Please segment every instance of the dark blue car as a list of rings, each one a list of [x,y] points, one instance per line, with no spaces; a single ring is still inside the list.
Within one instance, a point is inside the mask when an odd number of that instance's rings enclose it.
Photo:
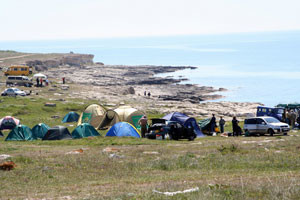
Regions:
[[[269,107],[259,106],[257,107],[257,111],[256,115],[257,117],[264,116],[268,116],[273,117],[279,120],[280,121],[282,121],[282,117],[284,110],[283,108],[275,108]]]

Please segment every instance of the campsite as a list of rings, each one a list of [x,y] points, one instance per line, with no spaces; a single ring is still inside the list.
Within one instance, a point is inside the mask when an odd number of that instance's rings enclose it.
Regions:
[[[151,140],[143,138],[127,137],[105,137],[107,130],[98,130],[99,136],[80,139],[56,140],[13,141],[5,142],[5,137],[0,137],[0,155],[10,155],[6,159],[14,162],[16,166],[14,170],[6,171],[0,170],[1,184],[0,196],[6,199],[12,198],[17,199],[38,199],[42,198],[53,199],[197,199],[200,197],[206,199],[233,199],[244,198],[249,199],[258,198],[279,199],[286,198],[297,199],[300,194],[298,185],[299,153],[299,132],[290,132],[289,136],[239,137],[214,137],[210,136],[198,138],[193,141],[183,140]],[[12,114],[24,124],[31,128],[39,123],[45,122],[50,128],[59,125],[65,125],[71,134],[75,129],[78,122],[62,123],[63,117],[71,111],[80,112],[84,111],[90,104],[99,102],[85,101],[81,99],[68,99],[64,102],[56,101],[56,107],[46,107],[47,99],[43,99],[16,97],[1,97],[1,114],[6,115]],[[193,192],[169,196],[157,192],[167,192],[184,191],[193,188]],[[161,118],[163,114],[148,114],[148,118]],[[230,132],[231,126],[227,123],[225,130]],[[3,135],[7,136],[8,132],[4,130]]]

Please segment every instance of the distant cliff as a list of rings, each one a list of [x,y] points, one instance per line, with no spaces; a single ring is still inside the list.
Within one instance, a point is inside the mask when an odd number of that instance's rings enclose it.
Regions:
[[[36,71],[41,71],[46,70],[49,68],[53,68],[57,67],[61,65],[67,65],[81,67],[85,65],[93,64],[93,61],[94,55],[90,54],[75,54],[71,53],[69,54],[62,54],[62,56],[60,57],[53,58],[49,59],[33,60],[26,61],[26,65],[34,67]]]

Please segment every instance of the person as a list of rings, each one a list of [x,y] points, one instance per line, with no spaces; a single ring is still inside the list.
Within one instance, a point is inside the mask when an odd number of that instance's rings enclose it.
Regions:
[[[291,125],[290,123],[292,129],[294,129],[295,125],[295,123],[297,116],[295,112],[293,111],[295,110],[291,110],[290,113],[290,121]]]
[[[40,78],[40,86],[43,87],[43,80],[44,79]]]
[[[50,85],[49,84],[49,80],[47,78],[45,81],[46,86]]]
[[[239,130],[240,132],[238,124],[240,122],[236,119],[235,115],[232,120],[232,126],[233,132],[233,136],[238,136],[239,134]]]
[[[63,77],[62,80],[63,84],[65,84],[65,77]]]
[[[282,114],[282,122],[286,123],[287,121],[287,113],[285,108]]]
[[[147,92],[145,90],[144,92],[144,96],[147,96]]]
[[[39,78],[36,78],[36,84],[37,82],[36,86],[39,87]]]
[[[212,114],[212,117],[210,121],[210,129],[211,133],[214,133],[215,132],[216,122],[215,114]]]
[[[141,133],[143,138],[145,138],[145,135],[147,131],[148,120],[146,116],[147,115],[143,115],[142,117],[138,122],[138,123],[141,127]]]
[[[226,122],[223,118],[224,117],[220,117],[219,124],[221,133],[224,133],[224,126]]]
[[[148,96],[150,99],[151,94],[152,93],[148,92]]]

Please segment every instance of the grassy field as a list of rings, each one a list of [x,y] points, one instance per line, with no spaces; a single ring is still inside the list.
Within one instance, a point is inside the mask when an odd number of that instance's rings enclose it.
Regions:
[[[262,137],[210,137],[198,138],[194,141],[166,141],[130,138],[107,138],[102,136],[91,139],[89,138],[76,140],[58,141],[4,142],[4,138],[0,138],[0,154],[7,154],[13,156],[7,160],[13,160],[17,166],[13,171],[0,171],[1,188],[0,193],[0,199],[300,199],[300,148],[298,132],[293,132],[286,136]],[[57,101],[57,106],[53,108],[44,107],[46,100],[41,98],[16,98],[0,97],[1,116],[12,115],[20,119],[22,123],[31,127],[37,123],[44,122],[51,126],[61,124],[61,118],[57,119],[50,118],[55,115],[62,117],[70,110],[80,112],[89,103],[81,100],[67,100],[63,102]],[[169,196],[154,192],[154,190],[165,192],[183,191],[191,188],[199,188],[194,192]],[[77,154],[67,154],[69,151],[83,149],[83,153]],[[149,117],[160,116],[156,112]],[[106,152],[107,148],[112,148],[113,152]],[[75,126],[67,126],[72,130]],[[229,123],[226,129],[231,128]]]

